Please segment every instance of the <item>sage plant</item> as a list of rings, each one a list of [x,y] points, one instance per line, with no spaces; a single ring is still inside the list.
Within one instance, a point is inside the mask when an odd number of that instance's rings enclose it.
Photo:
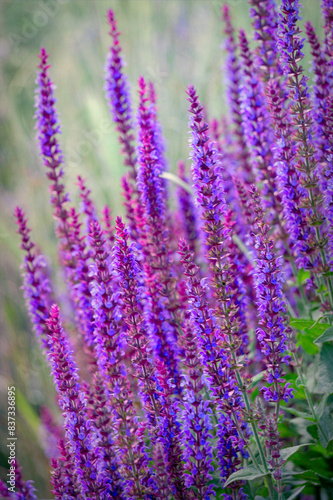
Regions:
[[[115,13],[107,11],[111,43],[106,65],[106,93],[126,172],[122,180],[125,218],[112,214],[109,206],[99,207],[83,177],[78,177],[79,210],[70,202],[66,186],[66,161],[61,151],[55,93],[47,51],[41,48],[37,77],[36,124],[40,153],[50,185],[50,199],[61,266],[68,298],[53,285],[45,258],[34,242],[24,210],[16,207],[15,214],[23,252],[23,288],[30,319],[53,378],[62,417],[62,429],[54,423],[52,411],[41,407],[43,426],[51,432],[45,450],[50,461],[52,491],[56,499],[102,500],[208,500],[214,497],[227,500],[296,498],[304,490],[307,499],[328,498],[332,491],[331,465],[332,457],[332,346],[333,184],[332,5],[331,0],[322,0],[325,39],[321,40],[311,23],[305,25],[313,59],[314,79],[312,88],[302,64],[304,41],[299,24],[300,10],[299,0],[282,0],[280,11],[273,0],[249,0],[254,35],[253,45],[243,29],[237,39],[229,6],[222,7],[226,53],[227,95],[231,116],[210,117],[193,83],[188,86],[190,145],[190,167],[180,160],[176,175],[169,172],[168,152],[158,114],[158,95],[153,84],[140,77],[138,83],[138,111],[132,103]],[[23,480],[17,462],[15,491],[0,480],[1,496],[12,499],[37,499],[32,482]],[[176,180],[178,204],[172,203],[173,188],[166,179]]]

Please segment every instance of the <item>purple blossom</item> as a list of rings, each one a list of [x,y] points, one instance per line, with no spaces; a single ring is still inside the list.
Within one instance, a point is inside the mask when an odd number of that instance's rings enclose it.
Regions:
[[[41,339],[42,345],[46,348],[48,345],[48,331],[46,321],[49,315],[49,310],[52,300],[52,292],[50,282],[46,272],[46,264],[44,256],[37,251],[34,243],[32,242],[29,233],[32,231],[27,226],[27,220],[22,209],[16,206],[14,214],[19,227],[18,232],[21,237],[21,247],[25,253],[23,264],[24,275],[23,288],[26,301],[27,307],[32,324],[36,334]]]
[[[213,453],[211,442],[213,426],[211,420],[212,411],[209,407],[209,401],[204,398],[204,391],[206,384],[202,373],[198,346],[197,343],[197,336],[189,317],[188,317],[185,323],[181,340],[181,345],[184,351],[183,362],[186,369],[186,375],[184,374],[184,383],[183,407],[180,414],[180,419],[182,423],[182,428],[181,435],[183,447],[182,457],[185,462],[185,484],[187,488],[194,486],[197,491],[197,498],[201,500],[208,498],[213,494],[213,485],[208,483],[212,478],[211,473],[214,469],[212,465]]]
[[[243,118],[244,131],[247,138],[247,144],[251,157],[252,164],[255,177],[257,183],[262,183],[262,191],[265,202],[265,205],[272,215],[275,224],[279,224],[279,200],[276,194],[276,172],[272,164],[272,150],[273,138],[269,113],[268,115],[266,100],[262,83],[259,79],[249,47],[247,39],[244,31],[241,29],[239,34],[241,55],[243,63],[242,68],[243,72],[242,99],[241,109]]]
[[[98,496],[105,491],[104,479],[99,461],[98,450],[94,449],[91,423],[87,416],[85,396],[80,386],[78,371],[68,339],[62,327],[59,316],[59,308],[53,304],[47,324],[50,338],[49,358],[52,368],[52,374],[54,378],[54,383],[59,396],[58,402],[63,412],[66,437],[69,442],[71,458],[73,463],[77,485],[82,495],[88,495]]]
[[[259,326],[256,330],[256,334],[261,350],[265,357],[267,370],[265,375],[268,386],[262,389],[263,396],[267,401],[276,402],[283,399],[287,401],[293,397],[291,388],[285,382],[283,365],[288,363],[291,358],[287,355],[288,343],[286,332],[286,310],[282,287],[283,281],[281,266],[281,259],[275,254],[273,242],[269,234],[269,227],[265,221],[258,194],[253,186],[251,190],[254,212],[256,216],[253,228],[253,244],[257,253],[255,273],[255,284],[257,300]]]
[[[275,0],[250,0],[250,17],[253,19],[252,24],[254,31],[254,38],[258,43],[255,53],[255,66],[260,75],[261,79],[265,82],[273,78],[280,76],[282,72],[279,61],[279,56],[276,45],[277,13]]]
[[[227,95],[229,103],[232,119],[234,126],[234,133],[236,137],[238,149],[237,153],[241,174],[247,183],[253,182],[253,176],[250,158],[246,143],[241,110],[241,74],[239,58],[237,54],[237,45],[235,41],[235,32],[231,22],[231,17],[228,5],[223,5],[222,10],[222,21],[224,22],[225,48],[227,53],[226,70],[228,81],[228,91]]]

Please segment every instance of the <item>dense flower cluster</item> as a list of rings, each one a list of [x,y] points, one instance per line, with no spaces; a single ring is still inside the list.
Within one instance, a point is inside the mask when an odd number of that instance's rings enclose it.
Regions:
[[[222,8],[227,55],[227,79],[230,116],[206,122],[206,112],[193,85],[188,87],[191,168],[181,161],[178,167],[177,208],[170,201],[165,172],[168,167],[165,144],[157,112],[157,97],[153,84],[139,77],[137,120],[133,120],[133,108],[121,53],[120,36],[113,11],[107,13],[112,43],[106,66],[106,92],[127,172],[122,181],[126,219],[113,218],[107,205],[101,212],[82,176],[77,181],[81,205],[80,214],[71,203],[64,184],[65,164],[58,138],[60,130],[46,51],[41,49],[37,80],[36,115],[39,147],[48,178],[60,258],[68,289],[69,300],[52,287],[44,259],[32,241],[23,209],[14,210],[24,254],[24,293],[31,320],[51,370],[62,414],[63,429],[59,428],[48,408],[42,408],[44,446],[51,463],[53,492],[57,500],[208,500],[218,493],[220,499],[244,500],[251,494],[243,479],[264,477],[270,499],[282,498],[284,461],[279,426],[281,408],[293,398],[293,370],[300,368],[289,319],[310,308],[308,300],[312,296],[325,315],[318,320],[332,319],[333,213],[333,124],[332,69],[332,6],[330,0],[323,0],[325,39],[322,44],[310,23],[305,26],[312,51],[315,78],[312,96],[301,64],[304,41],[297,23],[300,17],[298,0],[283,0],[279,17],[274,0],[250,0],[255,46],[253,51],[243,29],[237,39],[227,5]],[[0,481],[0,494],[7,499],[36,499],[31,482],[22,481],[17,463],[17,481],[15,494]],[[299,269],[308,279],[308,287],[297,289]]]

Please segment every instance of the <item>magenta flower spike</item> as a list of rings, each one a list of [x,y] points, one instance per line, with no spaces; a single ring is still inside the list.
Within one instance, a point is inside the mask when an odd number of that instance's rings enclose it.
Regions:
[[[228,98],[231,115],[234,127],[234,133],[236,137],[238,149],[237,154],[241,174],[246,182],[253,182],[253,176],[251,162],[246,142],[241,109],[241,83],[242,79],[239,59],[237,53],[237,45],[235,41],[235,31],[231,21],[230,11],[228,5],[223,5],[222,10],[222,20],[224,24],[225,46],[227,54],[226,68],[228,85]]]
[[[94,449],[93,435],[90,421],[87,415],[85,395],[80,386],[79,381],[78,371],[69,342],[61,324],[58,307],[53,305],[50,312],[50,316],[47,322],[50,338],[50,344],[49,359],[51,364],[55,387],[59,395],[59,404],[63,412],[65,432],[69,445],[71,459],[73,464],[76,484],[83,496],[95,498],[102,494],[107,487],[104,483],[106,479],[103,475],[104,467],[101,463],[98,451]]]
[[[49,315],[49,308],[52,302],[52,291],[50,282],[46,270],[46,264],[44,256],[37,251],[34,243],[32,242],[29,234],[31,230],[27,225],[27,219],[22,209],[16,206],[14,213],[18,227],[18,232],[21,237],[21,247],[25,253],[24,261],[22,266],[24,271],[23,278],[23,289],[27,307],[32,324],[37,337],[41,340],[43,347],[48,348],[48,330],[46,322]]]
[[[255,274],[255,284],[257,300],[259,328],[256,329],[256,334],[261,350],[265,357],[266,367],[265,379],[267,383],[266,387],[262,388],[262,393],[266,401],[277,402],[283,399],[287,402],[293,395],[291,385],[285,382],[284,364],[288,365],[292,358],[287,354],[288,344],[286,325],[287,321],[285,303],[282,290],[283,280],[281,266],[281,259],[274,253],[274,245],[269,234],[269,227],[265,221],[263,211],[261,207],[259,196],[253,185],[251,192],[254,212],[256,215],[253,228],[254,247],[257,251]]]

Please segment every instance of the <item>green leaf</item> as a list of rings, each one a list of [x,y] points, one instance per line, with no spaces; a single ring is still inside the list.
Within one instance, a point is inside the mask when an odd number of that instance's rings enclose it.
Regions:
[[[298,343],[297,341],[297,348],[300,344],[304,350],[307,354],[314,355],[318,353],[319,353],[319,347],[313,343],[313,340],[307,336],[301,333],[300,332],[297,336]]]
[[[311,414],[297,410],[298,409],[283,407],[283,410],[296,416],[299,417],[303,418],[307,420],[315,422],[315,420]]]
[[[299,286],[306,282],[310,277],[310,272],[303,269],[300,269],[297,276],[296,285]]]
[[[301,319],[292,319],[290,322],[290,326],[298,330],[303,330],[306,328],[311,328],[315,323],[315,321],[313,320]]]
[[[318,434],[320,442],[324,448],[327,448],[329,444],[333,439],[333,420],[331,414],[331,410],[329,406],[326,406],[323,413],[319,419],[318,432]]]
[[[314,338],[318,335],[320,335],[325,332],[328,327],[329,327],[328,323],[321,323],[317,322],[320,320],[313,321],[315,320],[301,319],[292,319],[290,322],[290,326],[300,331],[305,331]]]
[[[333,345],[326,343],[324,343],[320,355],[317,377],[317,384],[315,392],[321,394],[329,394],[333,393]]]
[[[286,461],[295,453],[302,447],[307,446],[309,446],[313,443],[307,443],[303,444],[295,446],[282,449],[281,448],[280,455],[281,453],[281,458]]]
[[[290,496],[286,497],[286,500],[293,500],[302,492],[306,485],[305,484],[301,486],[292,491]]]
[[[250,466],[244,468],[237,471],[230,475],[224,486],[226,487],[234,481],[239,480],[252,480],[266,475],[266,473],[260,470],[256,467],[254,465],[250,465]]]
[[[326,342],[333,341],[333,327],[328,327],[323,334],[319,336],[316,340],[313,341],[316,343],[321,343]]]

